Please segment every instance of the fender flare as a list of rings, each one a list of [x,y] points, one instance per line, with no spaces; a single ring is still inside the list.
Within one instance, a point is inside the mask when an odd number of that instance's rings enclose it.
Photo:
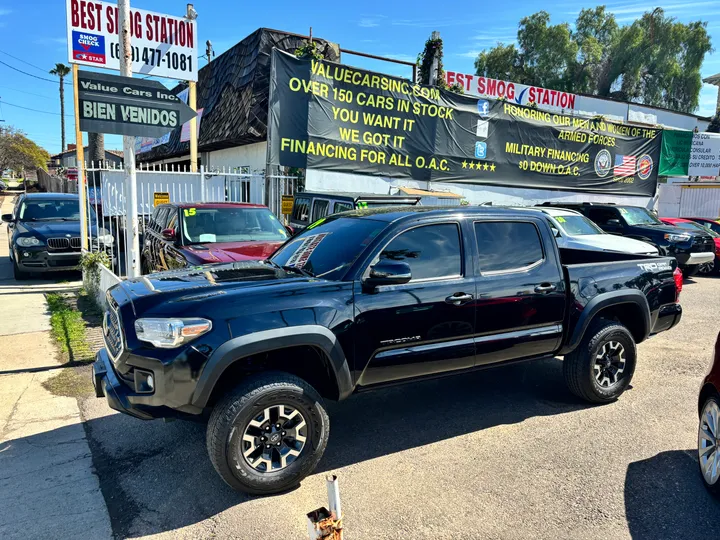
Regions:
[[[592,321],[600,311],[608,307],[624,304],[633,304],[639,307],[644,316],[642,320],[643,326],[642,339],[636,341],[639,343],[643,341],[649,336],[651,329],[651,315],[649,305],[645,296],[640,290],[620,290],[603,293],[591,299],[583,310],[577,322],[570,338],[561,350],[560,354],[564,355],[573,351],[580,343]]]
[[[205,407],[215,386],[226,369],[236,361],[251,355],[294,346],[307,345],[319,348],[326,354],[330,369],[336,380],[339,392],[339,399],[342,400],[352,393],[353,385],[347,360],[337,337],[327,328],[317,325],[301,325],[295,327],[266,330],[231,339],[220,346],[209,357],[202,370],[192,398],[192,404],[201,407]]]

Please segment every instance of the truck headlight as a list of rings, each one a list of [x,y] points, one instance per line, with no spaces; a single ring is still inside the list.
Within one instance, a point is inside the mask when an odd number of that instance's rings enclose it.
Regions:
[[[664,237],[667,240],[672,243],[678,243],[685,242],[690,240],[690,236],[686,234],[665,234]]]
[[[29,236],[31,237],[21,237],[17,238],[17,244],[22,247],[30,247],[35,246],[44,245],[43,241],[35,237]]]
[[[155,346],[161,348],[173,348],[190,341],[202,335],[211,330],[212,326],[212,321],[200,318],[190,318],[186,319],[174,318],[142,318],[135,321],[134,327],[139,340],[150,343]]]

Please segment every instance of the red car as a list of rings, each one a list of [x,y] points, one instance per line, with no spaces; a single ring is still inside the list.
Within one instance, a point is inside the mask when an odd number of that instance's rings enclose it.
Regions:
[[[290,237],[290,232],[266,206],[243,203],[171,203],[157,206],[146,226],[143,238],[141,261],[143,274],[204,264],[266,259]]]
[[[696,232],[702,232],[712,236],[715,244],[715,260],[713,264],[700,265],[699,273],[704,274],[716,274],[720,272],[720,234],[713,229],[697,221],[703,218],[695,218],[691,219],[683,218],[660,218],[663,223]]]
[[[708,490],[716,496],[720,496],[720,483],[718,479],[720,475],[720,427],[718,423],[720,419],[720,334],[715,344],[713,365],[705,378],[699,395],[698,408],[700,417],[698,432],[698,452],[700,471],[703,481]]]
[[[720,219],[716,219],[693,217],[687,217],[682,219],[693,221],[710,229],[714,232],[720,234]]]

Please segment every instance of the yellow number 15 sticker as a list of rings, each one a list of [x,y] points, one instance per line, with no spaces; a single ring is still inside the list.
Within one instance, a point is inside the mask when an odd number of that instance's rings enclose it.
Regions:
[[[196,214],[196,208],[187,208],[185,209],[184,210],[184,216],[186,217],[195,216]]]

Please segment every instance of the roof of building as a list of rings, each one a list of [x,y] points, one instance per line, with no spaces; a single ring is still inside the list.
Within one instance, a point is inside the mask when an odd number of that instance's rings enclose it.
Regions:
[[[305,36],[264,28],[260,28],[199,70],[197,86],[197,108],[203,110],[198,141],[198,150],[202,152],[259,142],[266,140],[269,90],[270,56],[273,48],[292,53],[305,43]],[[171,133],[169,142],[137,155],[139,161],[154,161],[189,154],[189,142],[180,142],[181,128],[177,128]],[[339,50],[322,39],[313,38],[322,54],[330,61],[339,61]],[[183,90],[183,85],[171,90],[176,94]]]
[[[73,149],[62,152],[51,156],[50,159],[60,159],[65,156],[75,155],[78,149],[74,148]],[[116,150],[105,150],[105,154],[106,156],[110,155],[122,158],[124,152]],[[84,146],[84,150],[87,154],[89,146]]]

